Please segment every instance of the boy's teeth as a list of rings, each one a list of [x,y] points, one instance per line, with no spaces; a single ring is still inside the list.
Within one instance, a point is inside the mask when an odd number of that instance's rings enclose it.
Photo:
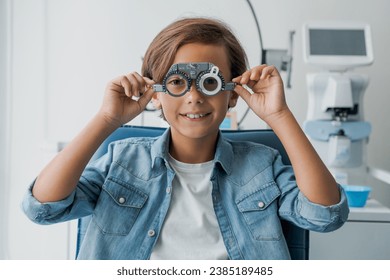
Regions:
[[[187,117],[193,119],[195,119],[200,118],[205,116],[205,114],[186,114]]]

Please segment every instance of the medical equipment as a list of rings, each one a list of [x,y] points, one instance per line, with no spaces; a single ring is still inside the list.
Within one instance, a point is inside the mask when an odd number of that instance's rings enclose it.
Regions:
[[[373,64],[373,52],[372,48],[370,26],[366,24],[349,22],[312,22],[304,25],[303,30],[305,63],[323,68],[326,72],[312,73],[307,74],[308,104],[307,119],[304,124],[304,130],[310,139],[313,145],[338,182],[342,184],[360,184],[365,182],[367,176],[366,155],[366,147],[371,130],[371,124],[364,121],[363,102],[363,96],[370,79],[365,75],[351,72],[350,70],[355,67]]]
[[[153,85],[154,92],[166,92],[175,97],[183,96],[185,94],[190,90],[193,80],[195,80],[195,84],[198,91],[202,92],[205,96],[212,96],[217,94],[222,91],[233,91],[236,83],[225,83],[224,79],[220,72],[218,67],[211,63],[207,62],[201,62],[199,63],[183,63],[175,64],[171,66],[162,83]]]
[[[260,49],[260,53],[261,57],[259,62],[262,64],[274,65],[280,72],[285,71],[287,72],[286,83],[286,88],[291,88],[291,75],[292,71],[293,49],[293,42],[295,33],[294,29],[289,31],[289,42],[288,49],[265,49],[264,46],[261,33],[260,24],[254,8],[250,0],[246,0],[247,3],[250,9],[254,19],[258,35]],[[250,110],[248,106],[240,119],[237,123],[238,129],[242,129],[242,125]]]

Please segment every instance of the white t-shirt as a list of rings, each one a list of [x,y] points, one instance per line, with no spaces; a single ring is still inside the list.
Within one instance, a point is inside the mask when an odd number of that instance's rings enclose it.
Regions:
[[[170,156],[169,163],[176,172],[176,175],[172,182],[171,204],[161,232],[153,251],[151,255],[151,259],[213,259],[228,259],[227,253],[215,214],[213,206],[211,193],[212,189],[210,178],[213,167],[213,161],[197,164],[190,164],[179,162]]]

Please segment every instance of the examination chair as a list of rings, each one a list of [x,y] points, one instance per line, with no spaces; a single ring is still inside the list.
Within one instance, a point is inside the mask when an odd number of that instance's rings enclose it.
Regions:
[[[232,140],[249,141],[260,143],[278,149],[285,164],[290,164],[288,157],[280,141],[272,130],[222,130],[223,135]],[[283,232],[288,246],[291,257],[294,260],[307,260],[309,253],[309,231],[298,227],[290,223],[291,222],[282,221]],[[160,136],[167,128],[153,127],[131,126],[122,126],[112,133],[101,145],[94,155],[92,159],[97,159],[106,153],[108,148],[109,143],[118,140],[131,137],[153,137]],[[91,215],[78,220],[78,224],[76,256],[77,257],[80,247],[90,221]]]

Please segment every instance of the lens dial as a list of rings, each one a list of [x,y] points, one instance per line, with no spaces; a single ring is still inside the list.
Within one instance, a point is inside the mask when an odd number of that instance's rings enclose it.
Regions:
[[[202,73],[198,76],[196,84],[198,89],[204,94],[208,96],[210,96],[218,94],[221,90],[224,84],[224,82],[223,78],[219,73],[219,69],[217,66],[213,66],[210,70],[211,71],[206,71]]]
[[[165,89],[170,95],[175,96],[181,96],[185,94],[186,92],[190,90],[191,84],[191,80],[185,73],[178,71],[173,71],[169,73],[168,73],[165,78],[163,82]]]

